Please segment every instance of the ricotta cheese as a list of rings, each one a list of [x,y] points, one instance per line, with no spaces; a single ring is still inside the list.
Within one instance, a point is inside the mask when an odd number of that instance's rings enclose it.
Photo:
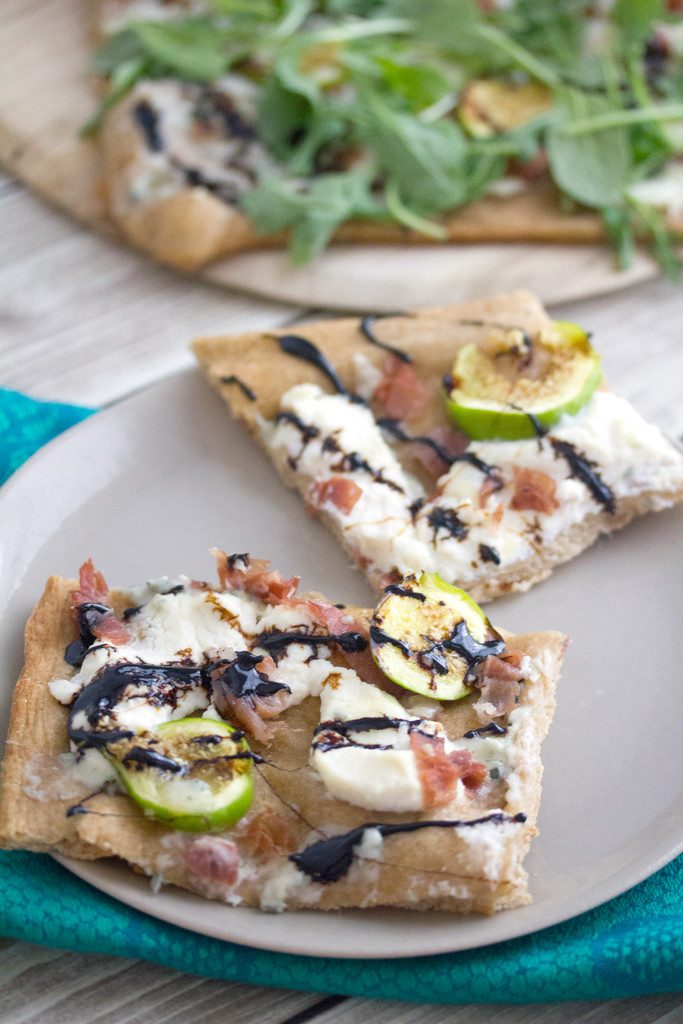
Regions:
[[[433,571],[466,587],[484,572],[481,545],[495,549],[502,566],[526,560],[591,514],[603,510],[583,481],[572,476],[572,468],[553,446],[550,437],[513,441],[472,441],[466,450],[496,469],[505,484],[482,504],[481,489],[485,476],[472,464],[456,461],[438,481],[438,493],[415,512],[412,503],[425,495],[420,485],[405,472],[368,408],[340,394],[327,394],[314,384],[301,384],[290,389],[282,396],[281,407],[317,432],[308,440],[296,425],[282,420],[271,431],[268,442],[275,455],[284,455],[299,476],[301,489],[340,473],[353,479],[363,492],[348,514],[326,502],[324,511],[338,524],[349,546],[363,562],[379,573]],[[552,432],[551,438],[568,443],[594,467],[618,501],[647,491],[663,491],[662,505],[683,486],[683,458],[655,426],[647,423],[623,397],[599,390],[576,416],[564,416]],[[515,489],[513,467],[536,469],[555,480],[558,506],[551,514],[510,508]],[[340,469],[338,452],[329,450],[337,445],[347,453],[355,452],[376,471],[374,476],[358,464]],[[400,488],[400,492],[376,481],[377,470]],[[444,522],[444,512],[457,527],[451,530]]]

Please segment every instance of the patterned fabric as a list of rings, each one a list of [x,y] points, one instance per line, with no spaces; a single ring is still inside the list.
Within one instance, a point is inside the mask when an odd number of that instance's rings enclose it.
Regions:
[[[628,892],[586,914],[529,936],[477,950],[421,958],[361,962],[294,956],[253,949],[200,936],[151,918],[106,896],[69,873],[48,856],[21,851],[0,852],[0,934],[69,950],[140,958],[199,975],[252,984],[357,996],[445,1003],[532,1003],[568,999],[611,998],[683,990],[683,856]],[[37,402],[12,392],[0,392],[0,469],[7,474],[50,437],[89,414],[89,410]]]

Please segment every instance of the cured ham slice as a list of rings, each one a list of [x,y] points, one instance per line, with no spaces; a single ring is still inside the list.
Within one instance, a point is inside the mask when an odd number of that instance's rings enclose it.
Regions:
[[[556,481],[546,473],[531,468],[513,466],[514,493],[509,508],[520,511],[535,511],[546,514],[550,514],[560,506],[556,498]]]
[[[318,509],[328,502],[332,504],[345,515],[349,514],[353,509],[362,495],[362,489],[351,479],[341,476],[333,476],[326,480],[313,482],[309,494],[311,503]]]
[[[124,644],[130,640],[131,636],[129,631],[108,605],[109,597],[109,588],[102,574],[94,568],[91,557],[79,569],[79,589],[72,591],[71,597],[77,625],[81,631],[81,623],[78,609],[83,605],[97,606],[88,609],[87,625],[93,637],[98,640],[116,645]]]
[[[426,385],[417,375],[411,365],[390,354],[384,363],[382,379],[375,390],[373,398],[381,407],[385,416],[392,419],[407,421],[413,420],[424,411],[428,396]]]
[[[473,756],[469,750],[458,750],[446,752],[443,738],[426,736],[416,731],[410,734],[411,748],[414,754],[423,795],[423,802],[425,809],[441,806],[449,802],[454,798],[458,780],[461,780],[467,789],[476,789],[487,779],[487,771],[484,765],[474,760]]]
[[[477,685],[481,692],[481,699],[473,706],[482,721],[489,721],[493,718],[500,717],[512,711],[519,701],[523,676],[521,669],[522,655],[518,652],[511,652],[503,657],[489,656],[481,663],[478,672]]]
[[[222,588],[241,590],[269,604],[274,604],[289,600],[296,592],[299,582],[299,577],[283,578],[279,572],[269,570],[270,564],[267,560],[253,559],[247,554],[227,555],[223,550],[213,548],[211,552],[217,562],[219,578]]]
[[[212,894],[231,890],[237,882],[239,876],[240,858],[237,846],[229,840],[216,836],[205,835],[190,841],[185,852],[185,864],[190,874]]]

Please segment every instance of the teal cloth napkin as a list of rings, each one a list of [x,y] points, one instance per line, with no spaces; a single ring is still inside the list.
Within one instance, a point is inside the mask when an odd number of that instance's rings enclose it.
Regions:
[[[522,938],[477,950],[406,960],[354,961],[295,956],[260,950],[207,938],[151,918],[105,895],[69,873],[48,856],[21,851],[0,851],[0,934],[69,950],[141,958],[195,974],[244,983],[347,995],[439,1003],[534,1003],[570,999],[611,998],[683,990],[683,856],[623,895],[570,921]],[[0,390],[0,481],[55,434],[88,415],[91,410],[35,401],[17,393]]]

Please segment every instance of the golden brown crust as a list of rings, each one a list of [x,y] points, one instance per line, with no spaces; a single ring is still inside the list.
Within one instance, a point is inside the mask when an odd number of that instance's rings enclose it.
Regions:
[[[66,817],[68,808],[88,795],[87,787],[75,782],[60,766],[58,756],[67,752],[66,711],[49,693],[48,681],[70,674],[61,654],[75,633],[69,599],[75,582],[52,577],[27,626],[25,666],[14,695],[7,752],[0,789],[0,846],[59,852],[87,860],[116,855],[139,871],[211,897],[224,898],[191,873],[183,855],[194,838],[149,821],[125,795],[89,795],[88,813]],[[504,841],[493,850],[471,845],[470,830],[430,830],[386,839],[381,863],[356,860],[346,877],[331,885],[294,885],[285,898],[287,908],[310,906],[320,909],[381,905],[489,913],[529,901],[522,861],[533,835],[540,790],[540,743],[549,725],[566,638],[555,632],[506,637],[509,650],[522,650],[539,666],[539,676],[524,685],[520,707],[529,711],[519,728],[517,786],[507,803],[504,789],[469,799],[461,795],[453,805],[413,817],[474,818],[501,806],[507,814],[528,813],[527,824],[504,825]],[[269,762],[255,774],[255,801],[251,811],[226,838],[234,839],[241,851],[251,822],[263,812],[277,813],[292,838],[292,849],[300,849],[315,839],[373,821],[401,821],[405,816],[369,812],[329,797],[319,777],[308,767],[310,737],[319,717],[319,699],[313,697],[288,710],[267,752]],[[281,870],[293,871],[283,852],[246,873],[232,893],[245,906],[260,906],[265,885]],[[457,736],[478,724],[472,697],[444,707],[437,717],[450,735]],[[113,605],[124,607],[126,595],[112,591]]]

